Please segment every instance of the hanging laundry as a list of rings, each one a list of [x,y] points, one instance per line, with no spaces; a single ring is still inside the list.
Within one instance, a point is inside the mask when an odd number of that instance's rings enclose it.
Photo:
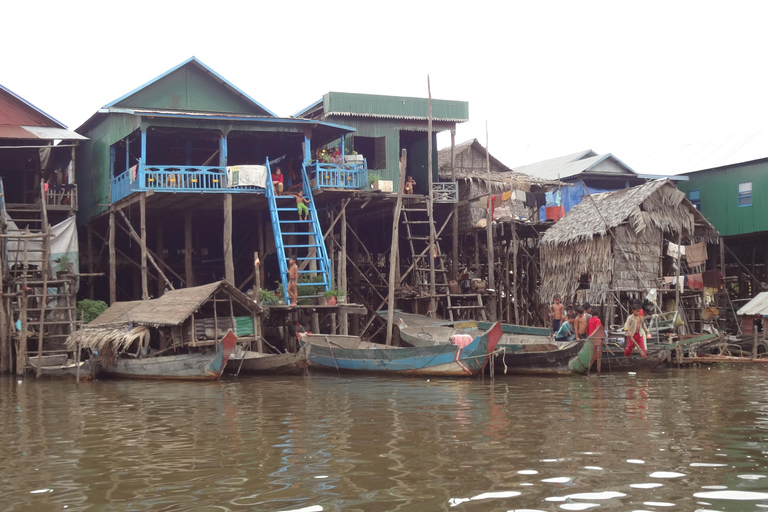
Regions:
[[[515,190],[515,197],[516,201],[520,202],[525,203],[526,199],[526,192],[521,190]]]
[[[687,277],[687,282],[688,286],[692,289],[700,290],[704,290],[704,284],[702,274],[699,273],[695,274],[689,274]]]
[[[536,199],[534,194],[529,192],[526,192],[525,206],[531,208],[535,208],[536,206]]]
[[[507,191],[502,194],[502,201],[508,201],[511,199],[513,191],[511,190],[509,191]]]
[[[706,271],[702,273],[703,282],[705,287],[709,287],[713,288],[718,289],[722,288],[721,272],[718,270],[712,270],[710,271]]]
[[[535,207],[546,204],[546,194],[544,193],[536,193],[535,195],[534,193],[536,203]]]
[[[708,259],[706,242],[702,241],[685,247],[685,252],[686,258],[690,267],[696,267],[704,264]]]
[[[679,259],[680,254],[685,254],[686,246],[680,246],[669,241],[668,246],[667,255],[675,259]]]
[[[137,165],[135,165],[130,168],[129,180],[131,184],[132,183],[136,181],[137,177]]]
[[[492,195],[493,205],[494,208],[498,208],[502,206],[502,202],[503,200],[502,195],[494,195],[493,197]]]

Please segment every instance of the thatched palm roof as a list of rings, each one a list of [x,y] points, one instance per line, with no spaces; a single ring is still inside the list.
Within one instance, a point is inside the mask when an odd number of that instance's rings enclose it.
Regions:
[[[69,350],[76,350],[79,344],[80,348],[94,350],[100,353],[107,351],[111,353],[117,353],[127,348],[135,341],[139,338],[143,342],[148,342],[150,334],[149,328],[145,326],[133,326],[129,325],[101,326],[88,326],[72,334],[67,338],[66,347]]]
[[[668,179],[650,181],[637,187],[592,195],[592,200],[587,196],[542,236],[542,243],[553,247],[571,245],[578,242],[590,240],[595,236],[604,236],[610,228],[616,227],[628,221],[637,234],[647,226],[657,227],[668,233],[676,233],[681,231],[686,234],[707,237],[717,236],[717,231],[688,200],[682,192]]]
[[[148,325],[155,327],[180,325],[193,314],[219,290],[224,291],[232,296],[235,301],[257,313],[259,309],[255,303],[236,288],[223,280],[205,285],[169,291],[159,298],[143,301],[117,302],[87,325],[93,327],[120,324]]]
[[[456,164],[456,178],[461,179],[473,179],[487,180],[488,176],[486,161],[486,148],[476,139],[472,139],[455,145],[454,152]],[[492,155],[488,153],[491,170],[491,180],[500,183],[525,183],[535,185],[554,185],[560,182],[535,177],[528,174],[514,171]],[[451,180],[451,147],[440,149],[438,155],[438,167],[441,180]]]

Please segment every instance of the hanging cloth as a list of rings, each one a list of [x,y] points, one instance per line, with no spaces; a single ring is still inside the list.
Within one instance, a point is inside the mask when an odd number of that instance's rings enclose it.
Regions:
[[[671,242],[669,242],[668,244],[667,255],[675,259],[679,259],[680,254],[685,254],[686,246],[680,246]]]
[[[704,264],[708,260],[706,242],[703,241],[698,243],[690,245],[685,248],[685,252],[686,258],[690,267],[696,267]]]
[[[704,282],[701,273],[695,274],[689,274],[687,277],[687,282],[688,286],[692,289],[700,290],[704,290]]]
[[[718,289],[722,288],[721,274],[719,270],[710,270],[702,273],[703,282],[705,287],[708,287]]]
[[[516,201],[520,202],[525,203],[526,199],[526,192],[521,190],[515,190],[515,197]]]

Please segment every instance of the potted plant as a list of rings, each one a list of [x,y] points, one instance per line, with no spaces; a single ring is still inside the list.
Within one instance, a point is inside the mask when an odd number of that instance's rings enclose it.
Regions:
[[[336,293],[336,298],[337,304],[345,304],[347,303],[347,299],[346,292],[343,290],[337,290]]]
[[[323,293],[323,298],[326,302],[327,305],[336,305],[337,303],[337,291],[335,290],[328,290]]]

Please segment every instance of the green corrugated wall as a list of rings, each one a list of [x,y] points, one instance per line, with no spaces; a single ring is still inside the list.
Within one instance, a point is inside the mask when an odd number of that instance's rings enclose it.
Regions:
[[[326,113],[353,113],[394,116],[401,117],[420,117],[426,119],[428,112],[428,98],[385,96],[349,93],[330,92],[324,95],[324,109]],[[468,103],[463,101],[444,100],[432,99],[432,106],[433,118],[438,119],[469,120]]]
[[[689,181],[678,182],[678,188],[687,194],[692,190],[700,190],[700,210],[710,223],[714,225],[721,235],[727,236],[754,233],[768,230],[768,161],[697,172],[689,174]],[[738,184],[752,181],[752,206],[738,206]]]

